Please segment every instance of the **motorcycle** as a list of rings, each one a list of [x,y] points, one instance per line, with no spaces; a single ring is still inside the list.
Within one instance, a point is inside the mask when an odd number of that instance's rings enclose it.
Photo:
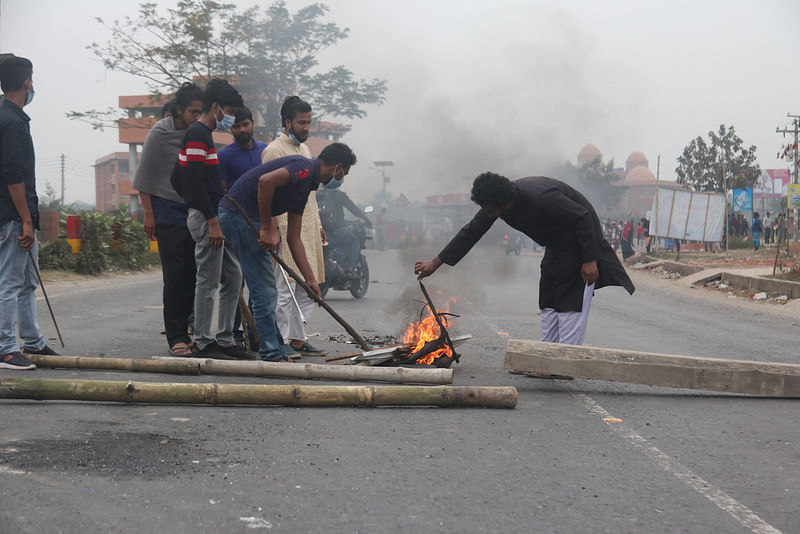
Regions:
[[[325,278],[324,283],[320,284],[320,290],[324,299],[329,289],[340,290],[349,290],[354,298],[359,299],[365,296],[369,285],[369,270],[366,258],[363,253],[359,253],[359,261],[349,274],[344,267],[345,263],[339,250],[331,244],[326,242],[323,247]],[[373,238],[367,232],[365,223],[360,220],[348,220],[344,222],[345,228],[358,237],[361,251],[366,248],[366,241]]]

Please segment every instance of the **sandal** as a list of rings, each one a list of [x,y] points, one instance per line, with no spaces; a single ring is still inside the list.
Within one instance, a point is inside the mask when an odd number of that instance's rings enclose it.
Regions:
[[[191,357],[197,355],[199,351],[196,345],[192,342],[188,343],[182,342],[178,342],[169,348],[169,354],[173,356],[180,357]]]

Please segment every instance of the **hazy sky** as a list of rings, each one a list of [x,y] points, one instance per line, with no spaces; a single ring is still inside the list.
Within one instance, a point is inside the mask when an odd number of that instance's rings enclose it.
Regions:
[[[360,78],[387,78],[389,90],[383,107],[371,107],[365,120],[342,120],[353,127],[345,140],[356,152],[360,161],[347,179],[345,187],[357,200],[367,200],[380,186],[379,174],[368,168],[373,160],[394,160],[390,190],[420,200],[424,195],[468,190],[468,178],[490,169],[513,177],[545,173],[554,162],[574,161],[579,148],[591,141],[620,167],[633,150],[645,152],[653,172],[660,153],[662,179],[675,179],[676,158],[691,139],[723,124],[734,125],[747,146],[755,143],[762,168],[786,167],[775,155],[784,139],[774,129],[788,125],[787,112],[800,114],[800,70],[798,66],[800,1],[501,1],[494,2],[436,1],[331,0],[328,20],[350,29],[350,38],[320,55],[321,68],[345,64]],[[40,192],[48,181],[60,192],[59,156],[64,153],[70,161],[65,200],[94,201],[93,161],[111,152],[128,150],[117,141],[117,130],[94,131],[87,125],[66,119],[66,111],[116,106],[118,95],[144,93],[142,80],[105,70],[85,47],[93,41],[105,42],[110,34],[93,19],[98,16],[108,20],[136,14],[138,2],[27,0],[0,0],[0,51],[26,56],[34,62],[35,103],[28,107],[37,154]],[[309,2],[287,1],[292,11]]]

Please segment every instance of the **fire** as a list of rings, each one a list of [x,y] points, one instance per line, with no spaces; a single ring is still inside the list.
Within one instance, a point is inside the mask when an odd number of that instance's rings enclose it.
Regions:
[[[410,345],[411,355],[422,349],[427,342],[436,340],[440,337],[441,332],[436,320],[430,309],[426,308],[427,316],[422,320],[418,322],[410,322],[403,336],[403,342]],[[432,365],[435,360],[440,357],[453,357],[453,352],[448,345],[443,343],[442,347],[422,356],[416,360],[416,364],[428,365]],[[450,298],[446,305],[446,310],[437,310],[438,313],[449,313],[451,303],[455,304],[456,298]],[[449,327],[447,316],[442,316],[441,319],[445,326]]]

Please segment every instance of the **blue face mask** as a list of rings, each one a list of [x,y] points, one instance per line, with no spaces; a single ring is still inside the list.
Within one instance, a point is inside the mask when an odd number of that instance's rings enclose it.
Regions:
[[[344,174],[343,174],[341,179],[336,179],[335,174],[336,176],[336,172],[334,169],[334,176],[328,183],[324,184],[326,189],[336,189],[340,187],[343,183]]]
[[[288,135],[289,140],[295,144],[298,145],[302,144],[301,143],[296,137],[293,132]]]
[[[225,114],[221,107],[219,108],[223,115],[223,119],[216,119],[216,116],[215,116],[217,127],[220,131],[226,131],[230,129],[234,125],[235,121],[235,116]]]
[[[33,102],[34,98],[34,91],[30,91],[28,94],[26,101],[24,105],[25,106],[29,105]]]

